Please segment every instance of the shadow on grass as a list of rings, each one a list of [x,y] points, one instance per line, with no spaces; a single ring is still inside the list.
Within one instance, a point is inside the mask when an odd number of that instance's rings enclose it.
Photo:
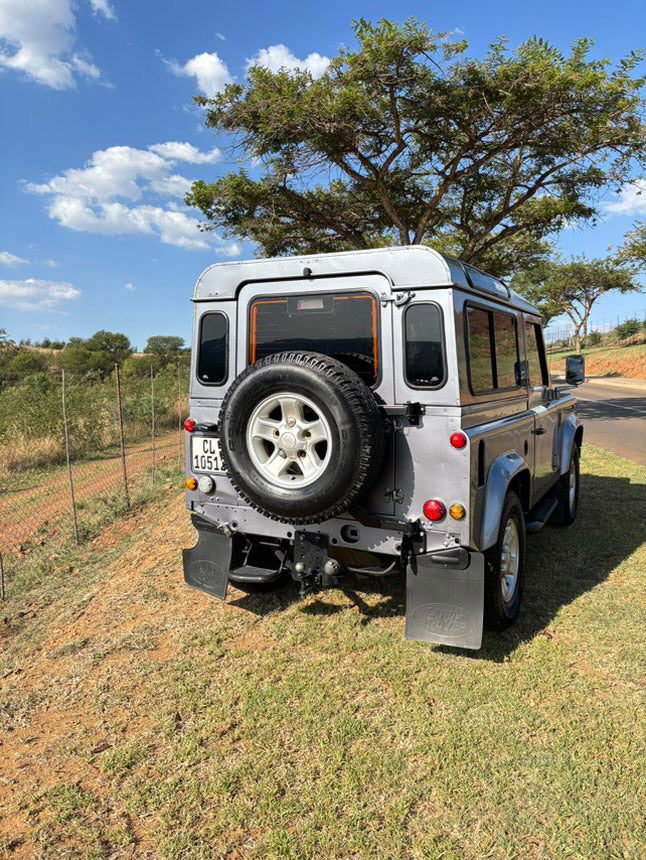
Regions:
[[[521,615],[512,627],[500,633],[485,633],[482,649],[478,652],[434,646],[436,650],[453,654],[457,651],[474,659],[502,661],[521,644],[546,631],[560,609],[606,580],[610,573],[639,547],[646,537],[646,485],[631,483],[630,479],[581,475],[581,502],[577,521],[570,528],[546,527],[527,541],[527,575]],[[358,609],[364,626],[375,619],[405,616],[405,582],[402,576],[380,579],[354,577],[339,587]],[[233,602],[237,605],[261,615],[284,608],[299,599],[296,584],[289,580],[270,593],[248,595]],[[326,616],[348,611],[348,606],[327,602],[323,591],[318,599],[304,606],[302,611],[310,615]],[[365,599],[376,595],[383,597],[377,603]]]

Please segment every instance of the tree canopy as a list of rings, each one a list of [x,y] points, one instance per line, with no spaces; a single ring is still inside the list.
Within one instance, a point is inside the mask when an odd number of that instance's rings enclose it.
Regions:
[[[184,340],[182,337],[169,335],[167,336],[153,336],[148,339],[144,352],[158,357],[163,365],[166,365],[173,357],[177,357],[184,349]]]
[[[646,223],[636,223],[633,230],[628,232],[625,237],[624,243],[618,254],[618,261],[632,263],[640,267],[646,267]]]
[[[412,19],[401,25],[384,20],[374,24],[362,19],[355,23],[356,48],[343,48],[318,80],[305,70],[251,68],[245,84],[231,84],[213,98],[195,97],[206,110],[206,125],[216,132],[230,133],[243,158],[261,165],[261,176],[243,168],[213,182],[195,181],[185,202],[200,209],[206,218],[204,229],[218,229],[254,242],[265,255],[277,255],[429,242],[499,275],[545,257],[545,240],[565,225],[594,219],[599,192],[624,182],[646,151],[641,90],[645,79],[635,74],[642,54],[632,51],[612,69],[608,61],[591,58],[591,41],[579,39],[567,57],[539,37],[528,40],[511,53],[503,39],[494,42],[483,60],[466,57],[467,46]]]
[[[513,278],[512,286],[540,308],[545,321],[565,313],[573,323],[577,352],[581,352],[582,341],[588,335],[588,325],[593,305],[603,295],[615,289],[622,293],[638,291],[642,289],[635,279],[635,270],[609,259],[591,260],[580,258],[567,262],[556,260],[545,262],[528,273],[522,273]]]

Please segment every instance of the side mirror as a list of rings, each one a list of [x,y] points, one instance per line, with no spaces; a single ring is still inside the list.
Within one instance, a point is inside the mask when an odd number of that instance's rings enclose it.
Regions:
[[[566,383],[570,385],[578,385],[583,383],[585,379],[585,358],[581,355],[571,355],[566,357]]]

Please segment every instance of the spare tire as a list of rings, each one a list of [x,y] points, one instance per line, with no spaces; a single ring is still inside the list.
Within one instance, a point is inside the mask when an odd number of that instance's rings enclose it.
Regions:
[[[282,352],[263,359],[246,369],[234,380],[225,397],[220,411],[220,439],[224,466],[235,488],[250,505],[269,517],[296,524],[320,522],[343,513],[366,491],[374,480],[381,464],[384,446],[384,423],[373,394],[354,372],[339,361],[319,353]]]

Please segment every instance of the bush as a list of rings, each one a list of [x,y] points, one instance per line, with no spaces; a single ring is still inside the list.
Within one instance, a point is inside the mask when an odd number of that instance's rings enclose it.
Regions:
[[[632,318],[626,320],[618,325],[615,330],[617,336],[621,339],[625,339],[633,336],[639,333],[639,332],[642,327],[642,322],[636,318]]]
[[[601,343],[603,338],[601,332],[597,331],[591,331],[584,340],[584,346],[595,346]]]

